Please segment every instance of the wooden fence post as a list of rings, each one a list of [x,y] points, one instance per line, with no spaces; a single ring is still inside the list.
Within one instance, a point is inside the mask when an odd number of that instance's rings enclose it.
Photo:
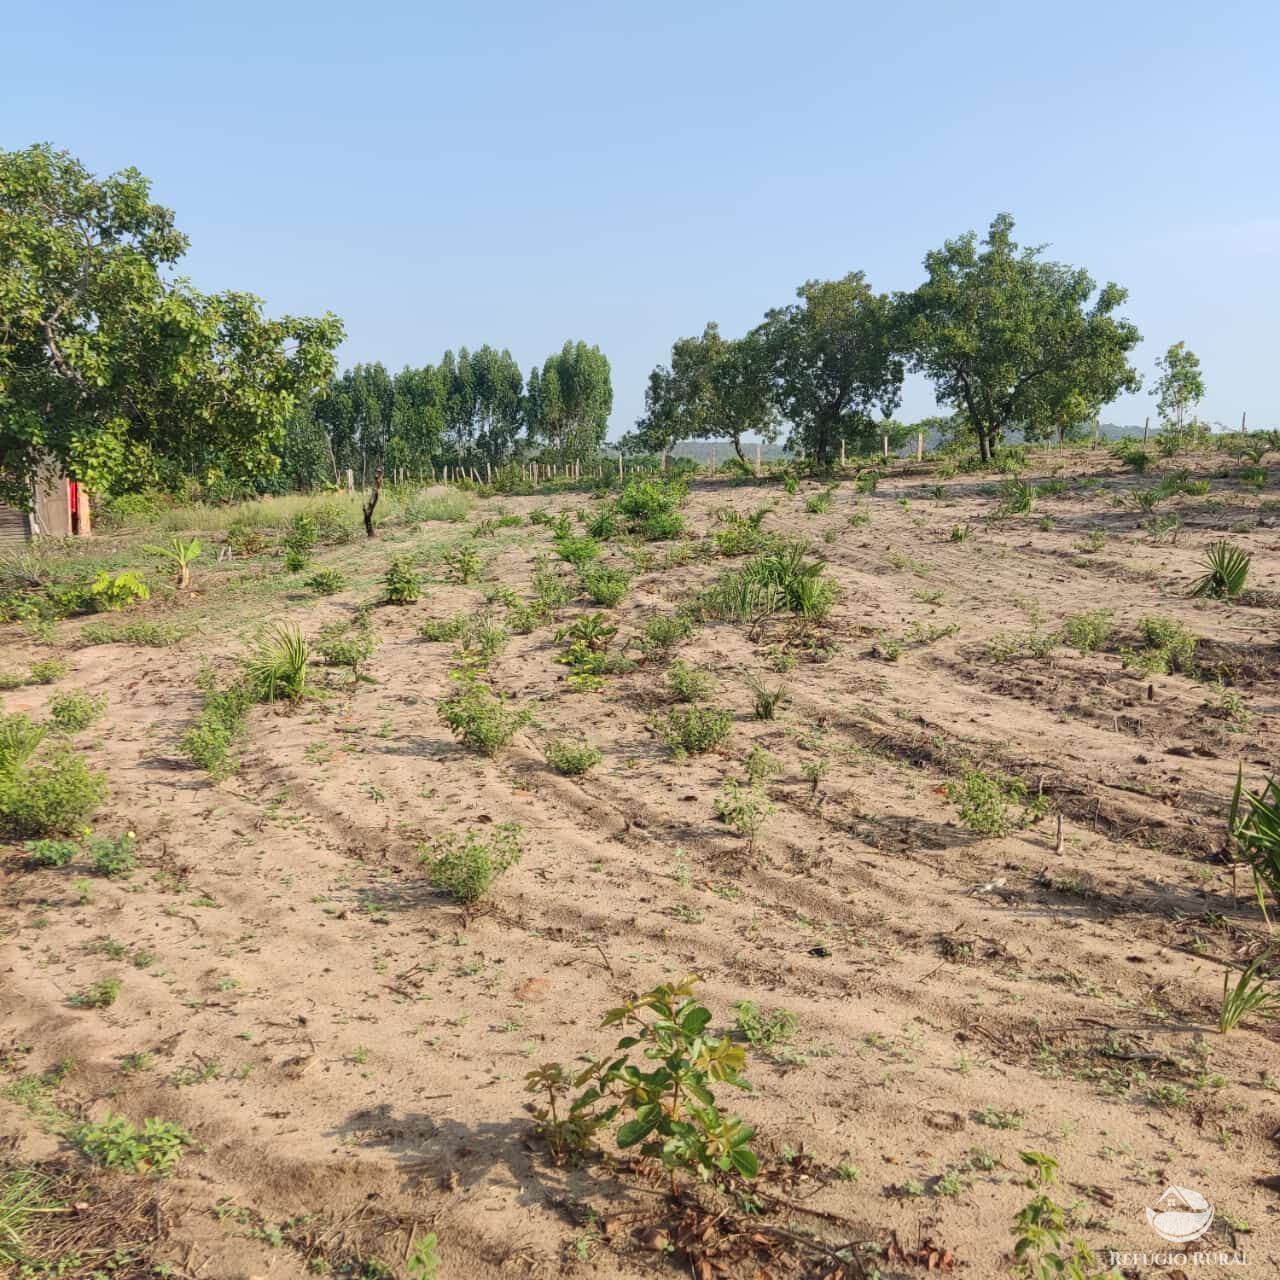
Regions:
[[[1145,419],[1144,423],[1143,442],[1145,444],[1148,438],[1149,424],[1149,414]]]
[[[922,462],[924,454],[924,434],[922,431],[917,433],[917,462]]]
[[[352,468],[346,468],[346,484],[348,495],[354,493],[354,474]]]
[[[842,438],[841,443],[841,455],[840,460],[841,466],[843,469],[846,465],[847,460],[846,455],[846,442]]]
[[[624,479],[624,467],[623,456],[621,452],[619,452],[618,459],[618,470],[619,480]]]
[[[755,447],[755,473],[758,479],[762,473],[761,452],[761,443],[757,441]]]
[[[889,459],[889,437],[887,433],[882,433],[882,453],[885,460]]]
[[[1246,430],[1246,411],[1242,411],[1240,431],[1243,435]]]

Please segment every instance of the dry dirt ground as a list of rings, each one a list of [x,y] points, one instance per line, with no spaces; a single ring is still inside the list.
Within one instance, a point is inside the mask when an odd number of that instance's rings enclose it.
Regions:
[[[818,487],[695,482],[686,505],[690,562],[661,569],[666,542],[614,612],[623,640],[737,561],[696,555],[723,507],[775,506],[763,527],[809,537],[841,591],[828,623],[799,636],[793,621],[704,625],[673,654],[714,673],[714,701],[735,713],[726,747],[675,761],[651,726],[670,705],[662,664],[642,664],[593,693],[568,690],[552,623],[513,638],[491,667],[496,687],[535,710],[535,722],[495,761],[458,747],[435,711],[449,687],[449,646],[420,638],[425,618],[480,610],[495,583],[527,596],[534,557],[551,551],[547,526],[528,524],[473,541],[458,523],[394,527],[318,556],[350,577],[343,594],[317,601],[271,555],[196,569],[194,593],[149,609],[194,629],[174,648],[73,647],[79,619],[57,627],[71,671],[57,686],[7,693],[4,710],[42,715],[55,688],[107,693],[109,716],[76,740],[111,784],[95,830],[137,832],[140,867],[127,881],[25,867],[17,845],[4,852],[0,1004],[9,1162],[58,1154],[50,1114],[160,1116],[186,1126],[198,1144],[154,1194],[150,1252],[182,1277],[401,1275],[410,1238],[437,1232],[444,1277],[706,1275],[662,1241],[662,1183],[603,1160],[556,1168],[534,1135],[523,1078],[532,1065],[610,1050],[599,1016],[627,995],[693,972],[719,1029],[732,1029],[739,1000],[795,1015],[791,1039],[749,1056],[751,1091],[726,1100],[758,1128],[771,1221],[830,1242],[876,1241],[882,1276],[923,1275],[928,1262],[974,1278],[1011,1274],[1011,1220],[1029,1196],[1020,1150],[1053,1154],[1075,1230],[1097,1250],[1167,1250],[1143,1215],[1168,1183],[1197,1188],[1216,1205],[1215,1225],[1196,1247],[1248,1259],[1183,1267],[1196,1278],[1280,1275],[1280,1034],[1254,1019],[1224,1037],[1215,1025],[1224,969],[1263,952],[1269,934],[1249,888],[1223,858],[1225,812],[1240,761],[1255,785],[1280,762],[1280,611],[1188,598],[1206,543],[1225,534],[1252,552],[1251,587],[1280,589],[1277,504],[1219,475],[1208,496],[1170,499],[1185,524],[1176,542],[1153,543],[1126,494],[1141,483],[1103,451],[1037,457],[1026,478],[1065,482],[1026,514],[993,521],[992,479],[899,468],[870,496],[844,481],[825,513],[805,510]],[[293,712],[255,707],[236,775],[217,785],[184,762],[176,742],[200,711],[196,674],[206,660],[227,672],[263,621],[295,621],[310,633],[374,598],[389,555],[410,552],[429,575],[421,603],[373,611],[380,648],[358,686],[317,672],[320,695]],[[524,856],[470,916],[427,885],[418,850],[432,836],[511,821],[523,828]],[[1050,813],[1000,839],[967,831],[945,789],[973,767],[1019,776]],[[753,852],[713,814],[712,799],[755,743],[777,758],[772,816]],[[1118,655],[1153,613],[1179,620],[1201,638],[1200,659],[1224,680],[1138,675]],[[993,659],[993,636],[1053,632],[1070,616],[1104,607],[1113,617],[1104,651]],[[583,734],[604,756],[581,780],[548,769],[544,742]],[[497,513],[591,508],[587,494],[478,500],[468,522]],[[481,550],[486,571],[474,587],[443,582],[439,551],[462,538]],[[747,672],[787,685],[791,699],[774,722],[753,720]],[[73,992],[113,974],[124,986],[110,1009],[72,1008]],[[4,666],[49,656],[49,645],[7,628]],[[800,1275],[800,1265],[755,1260],[732,1275]],[[1130,1275],[1177,1274],[1159,1263],[1130,1265]],[[1224,466],[1217,455],[1192,466],[1207,477]],[[74,1068],[32,1083],[66,1058]]]

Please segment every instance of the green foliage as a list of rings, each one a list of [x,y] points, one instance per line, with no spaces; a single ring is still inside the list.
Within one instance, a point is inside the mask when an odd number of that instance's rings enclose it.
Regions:
[[[1156,365],[1160,372],[1155,388],[1159,413],[1163,423],[1179,428],[1184,427],[1186,411],[1195,407],[1206,393],[1198,357],[1181,341],[1171,345],[1163,356],[1157,358]]]
[[[44,868],[55,868],[67,865],[74,860],[80,851],[79,841],[66,839],[44,838],[26,841],[23,847],[28,861],[32,866]]]
[[[479,553],[474,547],[467,544],[460,544],[444,554],[442,564],[446,580],[463,585],[469,584],[479,577],[483,567],[483,562]]]
[[[458,683],[454,693],[438,703],[438,711],[441,718],[462,743],[486,756],[494,757],[511,742],[517,732],[532,720],[532,712],[527,709],[514,710],[471,672],[454,672],[451,677]]]
[[[64,834],[80,828],[106,797],[105,777],[90,770],[84,759],[63,742],[54,744],[36,757],[47,732],[20,713],[10,716],[0,716],[0,832],[19,837]]]
[[[545,755],[548,765],[560,774],[567,776],[582,776],[602,761],[602,753],[597,749],[584,742],[572,742],[565,739],[555,739],[547,744]]]
[[[137,861],[136,854],[136,838],[133,832],[127,832],[123,835],[115,838],[93,836],[88,840],[88,848],[95,874],[111,878],[125,878],[135,869]]]
[[[745,785],[734,779],[728,779],[723,783],[720,793],[713,799],[713,808],[716,816],[748,840],[749,849],[753,851],[757,836],[769,818],[777,811],[759,784],[751,781]]]
[[[521,859],[520,828],[517,824],[505,823],[481,832],[469,830],[464,834],[448,833],[438,837],[424,850],[421,860],[428,865],[428,874],[432,886],[466,904],[471,905],[483,898],[497,878]]]
[[[834,489],[829,488],[810,495],[805,502],[805,511],[810,514],[824,514],[830,510],[834,501]]]
[[[331,596],[344,590],[347,584],[345,574],[333,568],[325,568],[316,571],[304,584],[317,596]]]
[[[1064,622],[1062,628],[1062,636],[1065,642],[1077,649],[1083,656],[1100,649],[1104,645],[1111,633],[1111,616],[1110,611],[1099,609],[1068,617]]]
[[[1238,859],[1248,865],[1253,875],[1260,908],[1266,916],[1265,890],[1280,904],[1280,775],[1266,781],[1259,792],[1245,790],[1242,765],[1239,769],[1228,818],[1228,836],[1235,841]]]
[[[557,537],[554,543],[557,552],[562,559],[572,565],[581,573],[590,562],[599,558],[602,550],[600,543],[588,535],[577,536],[567,533],[562,536]]]
[[[99,1164],[135,1173],[148,1172],[160,1177],[172,1172],[180,1160],[185,1148],[193,1144],[193,1138],[177,1124],[156,1118],[146,1118],[140,1130],[124,1118],[108,1111],[100,1122],[84,1124],[74,1134],[75,1142],[88,1158]]]
[[[582,575],[583,586],[594,603],[606,607],[616,606],[626,594],[630,584],[630,575],[621,569],[598,566],[586,570]]]
[[[769,721],[774,719],[777,711],[788,699],[786,687],[780,684],[773,691],[754,677],[748,677],[748,682],[753,698],[753,710],[756,720]]]
[[[690,704],[671,709],[658,726],[658,734],[676,758],[705,753],[721,745],[727,738],[732,728],[733,716],[728,710],[696,704]]]
[[[668,671],[668,683],[672,696],[679,702],[698,702],[709,696],[714,685],[710,673],[691,666],[681,660],[674,661]]]
[[[1251,556],[1241,548],[1229,542],[1222,540],[1210,544],[1203,561],[1206,572],[1192,584],[1190,595],[1220,599],[1234,599],[1244,588],[1251,562]]]
[[[72,1007],[86,1009],[100,1009],[109,1007],[115,1003],[123,987],[122,980],[115,978],[102,978],[70,996],[68,1002]]]
[[[227,532],[226,541],[233,554],[245,557],[256,555],[267,549],[268,541],[262,530],[243,520],[237,520],[230,525]]]
[[[54,658],[40,660],[32,664],[29,670],[28,682],[32,684],[43,685],[51,684],[64,677],[69,670],[68,665],[64,660]]]
[[[613,401],[610,364],[598,347],[579,342],[566,341],[561,351],[548,357],[541,369],[531,371],[523,406],[529,439],[543,446],[547,460],[557,462],[594,457],[603,444]]]
[[[172,624],[139,621],[124,623],[110,623],[103,621],[87,621],[76,636],[76,643],[78,647],[115,643],[157,648],[170,647],[183,639],[186,633],[183,629]]]
[[[1233,988],[1229,983],[1230,970],[1223,970],[1223,992],[1219,1015],[1219,1031],[1223,1034],[1229,1033],[1246,1017],[1252,1015],[1269,1019],[1280,1017],[1280,991],[1270,986],[1269,981],[1273,976],[1269,971],[1270,953],[1266,952],[1254,959],[1240,974]]]
[[[646,660],[655,660],[667,654],[678,644],[693,635],[694,627],[692,619],[683,612],[672,615],[655,615],[646,621],[638,638],[639,647]]]
[[[1014,804],[1024,807],[1016,825],[1025,825],[1027,820],[1043,811],[1043,802],[1039,800],[1027,804],[1027,787],[1020,779],[997,772],[989,773],[979,770],[972,770],[965,773],[959,782],[946,783],[946,795],[958,808],[961,821],[971,830],[981,835],[1000,836],[1007,834],[1015,824],[1010,808]]]
[[[1196,670],[1195,657],[1198,638],[1177,621],[1159,616],[1149,616],[1141,619],[1138,626],[1145,646],[1139,652],[1121,651],[1125,666],[1132,666],[1146,674],[1167,674],[1171,672],[1194,674]]]
[[[1030,512],[1037,492],[1035,485],[1030,485],[1018,478],[1012,478],[1003,482],[1000,487],[1000,503],[997,509],[997,514],[1005,516]]]
[[[316,639],[315,647],[318,654],[327,665],[350,670],[353,684],[361,679],[364,668],[371,658],[377,646],[377,641],[368,612],[362,610],[356,614],[353,623],[335,622],[322,628]]]
[[[198,538],[194,538],[185,542],[176,535],[171,538],[168,546],[152,545],[143,546],[144,550],[172,563],[177,571],[176,585],[180,589],[189,588],[191,580],[190,566],[202,555],[202,546]]]
[[[602,1027],[621,1026],[625,1031],[611,1060],[593,1060],[582,1072],[573,1073],[558,1063],[546,1063],[525,1075],[527,1092],[544,1096],[547,1104],[536,1109],[539,1132],[556,1160],[582,1155],[594,1145],[598,1132],[615,1126],[617,1146],[660,1160],[674,1175],[683,1169],[707,1180],[718,1170],[752,1178],[758,1173],[758,1160],[750,1145],[755,1130],[717,1109],[711,1085],[722,1082],[743,1089],[750,1088],[740,1074],[747,1060],[743,1047],[705,1033],[713,1015],[693,997],[697,979],[689,976],[677,983],[664,984],[606,1013]],[[569,1103],[570,1088],[584,1089]],[[632,1058],[633,1050],[641,1055],[640,1066]]]
[[[784,1009],[762,1010],[753,1002],[744,1000],[736,1003],[736,1029],[754,1049],[767,1052],[777,1048],[793,1039],[800,1028],[796,1014]]]
[[[773,613],[789,611],[812,621],[822,620],[830,611],[836,598],[835,584],[825,575],[822,561],[806,559],[807,545],[801,542],[789,542],[772,551],[749,560],[742,568],[725,574],[699,595],[694,606],[702,618],[709,620],[755,620]]]
[[[315,516],[306,510],[294,513],[290,521],[283,541],[287,551],[293,552],[304,562],[314,550],[319,539]]]
[[[1068,1236],[1067,1211],[1047,1194],[1047,1189],[1056,1182],[1058,1163],[1053,1157],[1040,1152],[1024,1151],[1020,1153],[1022,1163],[1032,1170],[1035,1183],[1040,1189],[1037,1195],[1016,1214],[1011,1231],[1014,1237],[1014,1258],[1020,1274],[1028,1280],[1110,1280],[1119,1280],[1118,1273],[1111,1269],[1099,1272],[1097,1259],[1082,1239]]]
[[[531,582],[536,604],[549,612],[566,604],[574,597],[574,591],[569,581],[551,567],[545,557],[540,556],[535,559]]]
[[[937,399],[964,414],[965,426],[977,436],[982,461],[990,461],[1002,433],[1017,423],[1033,436],[1061,429],[1063,424],[1086,420],[1122,391],[1135,391],[1141,383],[1127,356],[1141,339],[1135,326],[1114,314],[1127,298],[1124,289],[1108,282],[1094,297],[1094,282],[1085,271],[1042,259],[1040,249],[1019,246],[1012,238],[1013,218],[1003,213],[994,219],[981,246],[972,231],[925,255],[926,281],[904,301],[905,336],[913,367],[933,380]]]
[[[395,557],[390,561],[383,578],[386,601],[392,604],[403,605],[417,602],[420,598],[421,588],[420,576],[410,557]]]
[[[308,691],[307,681],[310,647],[299,628],[286,625],[279,625],[257,636],[244,662],[244,682],[253,701],[273,703],[284,700],[295,704],[303,699]]]
[[[51,698],[49,705],[50,718],[57,727],[67,732],[75,732],[85,729],[102,717],[107,707],[107,697],[106,693],[95,696],[81,690],[72,690],[54,694]]]
[[[180,747],[195,766],[209,772],[215,779],[227,776],[235,768],[231,750],[244,735],[248,710],[255,700],[252,690],[244,680],[236,680],[224,687],[219,687],[214,671],[206,665],[196,680],[204,700],[200,718],[182,737]]]
[[[964,542],[968,540],[972,532],[971,527],[967,524],[957,524],[952,527],[949,534],[949,540],[953,542]]]
[[[88,589],[93,607],[99,611],[115,612],[123,609],[132,603],[149,599],[150,591],[140,575],[133,571],[123,571],[114,575],[103,569],[94,579]]]
[[[439,1251],[436,1233],[432,1232],[413,1240],[406,1265],[409,1280],[437,1280],[442,1260]]]
[[[309,556],[304,552],[289,547],[286,552],[285,559],[285,568],[288,573],[299,573],[306,569],[310,562]]]
[[[169,210],[150,201],[148,181],[134,169],[97,179],[69,154],[40,143],[20,151],[0,151],[0,210],[6,243],[0,258],[0,298],[4,299],[5,339],[0,345],[0,497],[23,505],[30,501],[31,482],[51,458],[95,493],[121,493],[151,485],[166,467],[248,478],[272,474],[277,464],[276,449],[294,407],[329,377],[343,331],[337,317],[266,319],[251,292],[202,295],[174,268],[188,247]]]

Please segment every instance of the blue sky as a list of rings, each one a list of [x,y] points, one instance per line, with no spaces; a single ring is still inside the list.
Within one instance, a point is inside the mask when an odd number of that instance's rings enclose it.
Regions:
[[[1280,10],[1270,3],[955,4],[951,3],[454,4],[366,3],[83,4],[7,6],[5,77],[0,82],[0,147],[50,140],[100,171],[137,165],[194,242],[185,270],[204,289],[249,288],[275,312],[337,311],[348,327],[342,363],[380,359],[390,367],[435,361],[447,346],[507,345],[525,369],[571,337],[599,343],[614,364],[613,435],[632,426],[648,372],[677,338],[716,318],[727,335],[744,331],[806,279],[862,269],[881,290],[914,286],[925,250],[1008,209],[1018,219],[1018,237],[1131,289],[1127,311],[1145,335],[1136,361],[1149,382],[1154,356],[1180,338],[1200,354],[1209,391],[1201,411],[1210,420],[1280,425],[1275,313],[1280,292]],[[1137,423],[1154,409],[1147,393],[1121,400],[1104,418]],[[910,382],[900,417],[933,412],[928,384]]]

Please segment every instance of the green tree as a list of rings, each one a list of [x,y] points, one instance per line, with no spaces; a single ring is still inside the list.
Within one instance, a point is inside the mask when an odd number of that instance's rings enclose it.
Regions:
[[[1170,346],[1164,356],[1156,358],[1156,366],[1161,371],[1155,387],[1159,415],[1162,421],[1181,428],[1188,409],[1194,408],[1204,396],[1206,388],[1201,374],[1199,358],[1180,340]]]
[[[801,302],[770,311],[754,336],[770,354],[777,405],[794,430],[792,439],[820,466],[831,465],[842,441],[863,452],[874,447],[878,431],[872,412],[878,409],[886,419],[899,404],[904,370],[898,339],[898,309],[891,297],[874,293],[860,271],[833,281],[811,280],[796,291]]]
[[[1133,324],[1114,315],[1128,293],[1111,282],[1095,293],[1095,283],[1086,271],[1043,260],[1043,247],[1021,247],[1012,240],[1013,218],[1004,213],[995,217],[983,242],[971,231],[926,255],[927,280],[902,300],[906,318],[905,339],[912,366],[933,380],[938,401],[962,411],[986,461],[990,459],[1002,434],[1011,427],[1029,425],[1034,432],[1083,408],[1095,409],[1125,390],[1137,390],[1141,380],[1126,358],[1141,337]]]
[[[597,346],[589,346],[584,342],[566,341],[561,351],[548,357],[541,370],[531,370],[526,397],[526,419],[530,442],[542,445],[549,457],[560,462],[594,456],[603,444],[613,403],[611,371],[608,359]]]
[[[172,468],[195,474],[209,467],[244,480],[274,471],[290,415],[332,373],[334,349],[344,336],[337,317],[266,319],[259,300],[243,291],[206,295],[168,273],[188,247],[169,210],[150,201],[150,184],[135,168],[97,179],[72,155],[40,144],[17,152],[0,151],[0,497],[27,506],[34,475],[50,458],[91,489],[111,493],[143,486]]]
[[[723,339],[715,322],[707,324],[701,337],[679,339],[673,346],[670,367],[660,366],[650,374],[645,413],[637,423],[636,440],[645,448],[664,454],[682,439],[729,439],[741,461],[747,462],[740,443],[745,435],[758,435],[770,440],[776,437],[777,415],[773,400],[772,375],[768,349],[758,332],[737,340]]]

